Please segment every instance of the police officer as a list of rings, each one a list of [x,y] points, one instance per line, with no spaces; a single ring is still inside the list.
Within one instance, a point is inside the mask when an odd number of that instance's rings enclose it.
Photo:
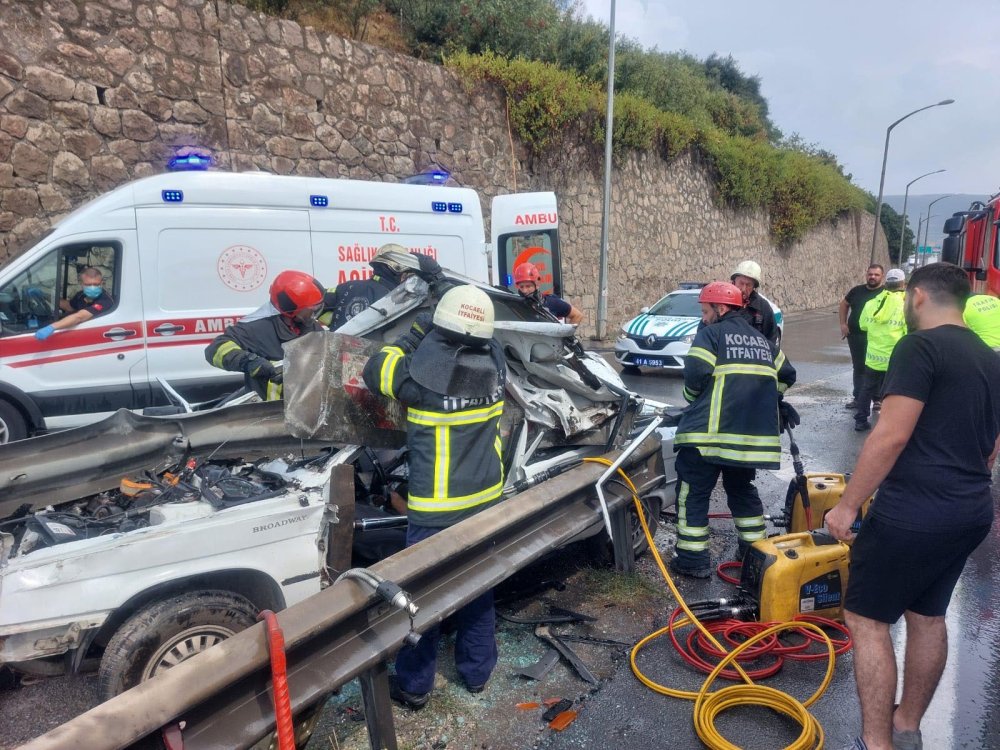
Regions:
[[[886,273],[884,290],[865,304],[860,317],[859,326],[866,334],[865,368],[861,391],[856,403],[855,431],[864,431],[870,429],[869,418],[873,403],[876,410],[880,409],[883,382],[888,368],[890,358],[896,344],[906,333],[904,302],[905,274],[901,269],[893,268]]]
[[[753,261],[747,260],[739,263],[735,268],[731,276],[731,281],[740,290],[745,305],[743,312],[752,327],[762,333],[769,341],[777,343],[779,330],[775,320],[773,310],[769,302],[762,298],[757,292],[762,280],[762,272],[759,264]]]
[[[429,283],[441,278],[442,270],[437,261],[427,255],[410,253],[405,247],[394,243],[389,243],[382,246],[369,262],[375,274],[370,278],[346,282],[327,292],[324,302],[324,310],[319,319],[334,331],[376,301],[386,296],[412,273],[418,275]]]
[[[711,576],[708,515],[709,500],[720,473],[739,538],[741,555],[752,543],[766,536],[761,501],[753,482],[757,468],[778,469],[780,464],[779,395],[795,382],[795,370],[776,346],[751,326],[741,312],[744,297],[735,285],[718,281],[705,285],[699,296],[705,326],[697,334],[685,360],[683,396],[692,405],[682,414],[675,437],[677,484],[678,537],[672,571],[702,579]],[[797,414],[782,406],[792,420],[797,425]]]
[[[516,289],[521,296],[526,298],[537,307],[543,308],[553,316],[575,325],[583,321],[583,313],[570,303],[553,294],[542,295],[539,286],[541,275],[537,266],[529,262],[525,262],[518,265],[514,270],[513,276]]]
[[[364,368],[363,378],[370,389],[406,404],[409,477],[407,546],[414,544],[489,507],[500,499],[503,482],[499,429],[506,379],[506,366],[499,343],[493,337],[494,309],[488,294],[473,285],[454,286],[441,297],[431,319],[429,313],[421,313],[409,331],[370,359]],[[497,660],[492,590],[472,601],[454,614],[457,632],[455,651],[456,668],[470,693],[482,692]],[[390,694],[395,701],[414,709],[425,706],[433,686],[439,631],[437,627],[425,632],[416,646],[402,648],[396,659],[396,676],[390,684]]]
[[[281,399],[282,372],[274,365],[283,359],[283,344],[311,332],[325,330],[314,318],[322,309],[325,290],[318,280],[305,272],[290,270],[277,274],[269,289],[270,305],[230,326],[205,349],[207,362],[223,370],[244,373],[246,386],[267,400]]]
[[[1000,300],[990,295],[981,294],[970,296],[964,310],[963,319],[966,325],[982,339],[985,343],[996,351],[1000,351]]]

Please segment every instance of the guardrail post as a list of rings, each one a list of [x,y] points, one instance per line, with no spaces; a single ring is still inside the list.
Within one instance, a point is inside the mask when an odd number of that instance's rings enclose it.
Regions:
[[[613,546],[615,566],[616,570],[627,573],[634,571],[634,556],[628,512],[628,505],[626,504],[610,512],[611,525],[613,532]]]
[[[385,662],[380,662],[358,676],[360,685],[371,750],[397,750],[397,746],[389,687],[388,671]]]

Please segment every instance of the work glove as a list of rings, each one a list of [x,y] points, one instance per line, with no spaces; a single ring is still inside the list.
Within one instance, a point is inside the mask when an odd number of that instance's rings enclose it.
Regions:
[[[778,408],[779,414],[779,430],[783,432],[788,428],[796,428],[800,423],[800,416],[793,406],[787,403],[783,400],[779,400]]]
[[[262,357],[256,356],[248,361],[246,371],[251,377],[261,379],[267,382],[278,384],[282,382],[283,376],[282,371],[278,369],[269,361]]]
[[[36,339],[40,341],[44,341],[52,335],[53,335],[56,329],[51,324],[43,327],[37,330],[34,335]]]
[[[399,337],[394,344],[407,353],[413,353],[423,339],[434,327],[431,311],[423,311],[417,315],[408,332]]]
[[[429,283],[439,280],[443,278],[443,272],[439,263],[434,259],[427,255],[417,253],[417,257],[420,270],[419,274],[423,279]]]

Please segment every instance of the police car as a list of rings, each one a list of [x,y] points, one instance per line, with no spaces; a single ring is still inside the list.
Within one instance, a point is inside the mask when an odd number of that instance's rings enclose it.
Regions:
[[[639,374],[641,367],[676,370],[681,370],[684,365],[684,359],[696,335],[701,318],[701,308],[697,298],[704,283],[685,282],[655,303],[652,307],[642,308],[640,314],[627,322],[622,328],[614,348],[615,358],[628,374]],[[780,308],[764,297],[772,307],[779,330],[778,341],[780,345],[783,328],[783,318]]]

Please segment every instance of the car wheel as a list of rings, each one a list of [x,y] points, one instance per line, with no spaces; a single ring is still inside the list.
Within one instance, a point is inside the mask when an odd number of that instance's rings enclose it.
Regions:
[[[639,559],[648,549],[648,544],[634,507],[634,503],[630,501],[629,506],[628,520],[629,532],[633,554],[633,559]],[[614,565],[614,551],[613,546],[602,526],[601,532],[587,540],[591,546],[590,552],[598,565]],[[655,537],[659,524],[661,500],[658,496],[648,495],[641,499],[647,523],[651,534]]]
[[[0,398],[0,444],[4,444],[27,437],[28,433],[28,428],[26,420],[18,409],[8,401]]]
[[[254,624],[258,610],[246,598],[227,591],[200,591],[185,594],[151,604],[136,613],[124,623],[110,640],[102,658],[98,678],[100,700],[105,701],[205,650]]]

